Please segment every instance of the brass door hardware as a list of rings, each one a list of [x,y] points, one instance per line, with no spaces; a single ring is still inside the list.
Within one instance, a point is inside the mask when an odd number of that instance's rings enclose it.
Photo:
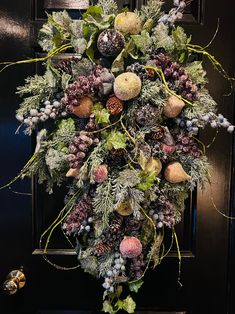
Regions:
[[[7,294],[11,295],[15,294],[18,290],[24,287],[26,280],[26,278],[23,272],[23,267],[22,267],[18,270],[14,270],[9,273],[3,285],[3,289]]]

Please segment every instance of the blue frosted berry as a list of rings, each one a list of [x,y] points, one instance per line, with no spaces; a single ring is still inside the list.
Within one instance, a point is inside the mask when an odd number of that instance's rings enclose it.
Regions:
[[[217,122],[214,120],[213,120],[210,125],[211,125],[212,128],[216,128],[217,126]]]
[[[187,127],[191,127],[192,125],[192,121],[188,120],[187,119],[186,125]]]
[[[45,106],[50,105],[50,100],[49,102],[48,100],[44,102],[44,104]]]
[[[230,125],[227,129],[228,132],[231,133],[233,132],[235,127],[232,125]]]

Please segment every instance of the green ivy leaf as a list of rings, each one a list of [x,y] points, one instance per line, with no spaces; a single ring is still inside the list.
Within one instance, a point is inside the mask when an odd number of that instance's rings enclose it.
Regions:
[[[55,48],[59,47],[65,42],[67,35],[66,37],[66,32],[62,25],[61,25],[56,21],[54,20],[54,16],[47,14],[48,20],[48,24],[51,25],[51,26],[53,30],[53,35],[52,40],[54,47]]]
[[[61,77],[61,86],[64,91],[67,89],[69,82],[71,78],[71,75],[67,73],[63,73]]]
[[[120,285],[119,285],[116,290],[116,296],[119,298],[121,295],[123,291],[123,287]]]
[[[129,313],[134,313],[136,307],[136,303],[135,302],[132,298],[133,297],[129,296],[127,298],[123,300],[123,303],[122,308]]]
[[[95,41],[98,34],[98,30],[97,28],[93,28],[88,43],[87,42],[86,53],[87,57],[93,62],[94,58],[95,48]]]
[[[144,30],[138,35],[132,35],[132,38],[137,48],[144,54],[146,54],[149,48],[152,44],[152,42],[151,38],[149,34],[146,30]]]
[[[102,10],[101,6],[90,6],[87,11],[83,14],[83,18],[86,23],[90,26],[90,25],[94,25],[96,27],[100,30],[103,30],[109,28],[112,21],[114,20],[115,16],[114,14],[109,14],[111,15],[104,14],[103,10]]]
[[[95,5],[97,6],[90,5],[92,6],[89,6],[85,13],[84,12],[82,16],[84,20],[86,18],[90,15],[93,16],[97,16],[97,15],[99,16],[103,14],[104,13],[101,6]]]
[[[110,149],[114,148],[115,149],[125,149],[126,147],[126,143],[127,139],[125,135],[125,134],[122,133],[118,131],[112,131],[108,136],[106,142],[105,147],[110,150]]]
[[[143,280],[139,280],[134,282],[129,283],[129,288],[131,292],[133,292],[137,293],[139,289],[140,289],[144,282]]]
[[[142,171],[140,175],[141,182],[137,185],[137,188],[143,191],[147,191],[149,189],[153,186],[155,181],[157,177],[157,176],[155,172],[146,172]]]
[[[123,49],[115,59],[112,64],[112,68],[111,70],[113,73],[118,72],[124,71],[124,59],[128,57],[129,56],[134,59],[137,59],[138,57],[135,52],[136,48],[135,44],[133,40],[134,39],[130,39],[125,45],[124,49]]]
[[[174,41],[175,47],[178,50],[186,50],[186,46],[189,40],[183,28],[179,26],[172,31],[172,37]]]
[[[103,107],[102,103],[100,102],[96,104],[95,105],[93,109],[93,111],[92,111],[95,116],[95,120],[97,124],[103,124],[111,122],[109,121],[109,117],[110,115],[107,109]]]
[[[103,307],[102,311],[106,313],[109,313],[112,314],[116,312],[114,311],[110,301],[107,300],[103,302]]]
[[[118,55],[115,59],[112,64],[112,69],[110,70],[114,73],[119,72],[124,70],[124,61],[125,49],[123,49]]]

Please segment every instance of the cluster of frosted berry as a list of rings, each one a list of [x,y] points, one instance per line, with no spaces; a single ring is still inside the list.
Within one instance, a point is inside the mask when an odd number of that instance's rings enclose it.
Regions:
[[[141,254],[140,255],[136,257],[131,259],[130,268],[130,274],[131,278],[135,279],[139,279],[143,274],[143,269],[145,265],[144,256],[145,255]]]
[[[178,20],[182,19],[183,15],[183,12],[186,6],[186,4],[185,0],[174,0],[174,7],[170,10],[168,14],[164,14],[159,20],[158,22],[166,24],[173,26],[175,24],[176,20]]]
[[[198,125],[198,119],[195,118],[190,120],[191,119],[187,119],[182,116],[179,116],[179,117],[175,119],[176,123],[179,127],[184,128],[189,132],[196,135],[197,134],[199,130]]]
[[[67,91],[63,99],[63,102],[66,106],[68,112],[72,111],[74,106],[78,106],[79,105],[79,101],[83,96],[87,95],[91,95],[95,93],[95,92],[98,88],[100,84],[100,80],[97,78],[92,74],[93,75],[86,76],[82,76],[78,77],[76,81],[68,86]]]
[[[99,143],[99,139],[92,134],[93,133],[87,133],[93,131],[97,128],[96,127],[94,116],[91,116],[88,122],[85,127],[85,131],[82,131],[73,138],[69,146],[69,154],[67,158],[68,161],[71,168],[75,169],[79,167],[85,159],[88,152],[91,148]]]
[[[98,144],[100,140],[92,135],[82,131],[72,139],[72,141],[69,146],[69,154],[67,158],[68,161],[71,168],[75,169],[79,167],[85,159],[88,152],[92,147],[93,146]]]
[[[78,236],[81,232],[87,231],[85,232],[89,232],[91,228],[91,224],[93,220],[91,214],[92,216],[92,205],[91,198],[88,196],[84,196],[79,202],[76,207],[67,217],[64,222],[63,227],[63,228],[69,236],[70,235],[75,232]]]
[[[185,71],[185,70],[181,65],[176,62],[172,61],[169,55],[167,55],[163,48],[162,48],[154,50],[151,54],[151,59],[157,67],[161,67],[162,69],[167,82],[168,82],[169,87],[174,90],[178,93],[183,97],[191,101],[196,99],[197,97],[198,88],[196,84],[194,84]]]
[[[152,204],[151,209],[149,212],[149,214],[156,223],[157,228],[162,228],[164,224],[170,228],[172,228],[177,222],[177,217],[175,216],[175,212],[173,204],[163,195],[161,195],[157,200],[157,201]]]
[[[72,111],[74,106],[78,106],[81,98],[87,95],[92,95],[95,93],[102,95],[106,95],[110,93],[112,89],[114,78],[113,74],[108,69],[98,65],[95,69],[93,73],[87,76],[79,76],[74,83],[69,84],[66,94],[64,95],[63,102],[66,106],[67,110],[70,112]]]
[[[126,265],[126,260],[122,257],[120,253],[115,253],[115,258],[111,269],[109,269],[106,273],[105,280],[102,286],[105,290],[104,294],[104,298],[108,293],[113,292],[114,292],[114,287],[118,277],[125,276],[125,272],[126,268],[125,263]]]
[[[44,102],[42,107],[39,108],[41,109],[31,109],[27,115],[28,116],[24,116],[19,114],[16,115],[17,120],[23,123],[31,129],[35,128],[39,122],[44,122],[49,119],[49,118],[54,119],[58,116],[60,116],[65,117],[67,114],[65,110],[64,111],[64,106],[60,101],[56,100],[50,101],[48,100]]]
[[[134,63],[127,67],[126,71],[128,72],[132,72],[138,75],[142,80],[144,79],[148,79],[149,77],[148,73],[144,66],[140,64],[137,62],[135,63]]]
[[[216,116],[212,113],[207,113],[206,115],[202,116],[202,120],[206,122],[207,123],[209,123],[212,128],[222,127],[227,129],[228,132],[231,133],[234,131],[235,127],[221,114],[215,117]]]
[[[157,143],[153,143],[151,147],[152,156],[155,157],[159,158],[161,161],[166,162],[169,156],[169,154],[165,151],[162,149],[162,144],[159,142],[155,142]]]
[[[180,153],[193,156],[195,158],[196,158],[200,157],[202,153],[198,146],[195,142],[193,138],[189,136],[182,131],[178,132],[176,132],[175,138],[176,144],[175,142],[176,150],[179,154]]]

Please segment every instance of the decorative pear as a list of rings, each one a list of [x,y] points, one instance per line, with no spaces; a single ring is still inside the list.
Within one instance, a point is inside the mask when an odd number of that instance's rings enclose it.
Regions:
[[[75,168],[70,168],[66,174],[66,177],[75,177],[76,178],[79,174],[79,169]]]
[[[172,162],[167,165],[164,173],[165,177],[166,180],[171,183],[179,183],[191,179],[191,176],[187,174],[184,170],[182,166],[179,162]]]
[[[72,112],[72,113],[80,118],[87,118],[91,115],[93,107],[93,101],[90,97],[86,96],[83,96],[80,101],[78,106],[74,106]]]
[[[162,169],[162,164],[160,160],[156,158],[154,158],[150,157],[145,166],[145,170],[148,172],[152,172],[156,173],[157,176],[161,171]]]
[[[183,108],[185,105],[184,101],[180,100],[180,99],[173,95],[169,97],[163,109],[163,114],[168,118],[174,118],[178,116],[181,112]]]
[[[127,201],[125,201],[121,203],[116,209],[116,211],[117,211],[119,215],[124,216],[128,216],[132,214],[133,212],[133,210],[129,202]]]

